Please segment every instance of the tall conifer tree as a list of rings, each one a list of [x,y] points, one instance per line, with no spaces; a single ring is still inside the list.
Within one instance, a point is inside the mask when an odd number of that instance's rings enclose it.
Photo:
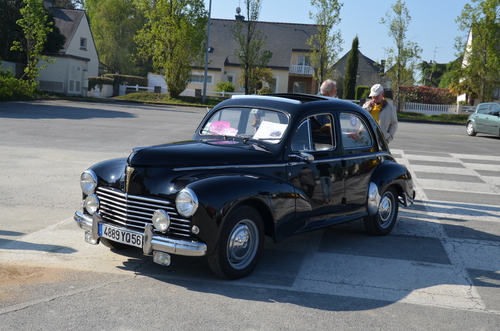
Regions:
[[[348,57],[345,75],[344,80],[344,94],[342,98],[352,100],[356,97],[355,96],[356,81],[358,68],[358,52],[359,41],[357,36],[353,39],[351,50]]]

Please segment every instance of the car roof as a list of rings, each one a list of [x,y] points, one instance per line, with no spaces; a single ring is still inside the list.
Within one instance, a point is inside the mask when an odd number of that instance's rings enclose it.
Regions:
[[[304,106],[306,106],[309,110],[333,108],[359,111],[363,112],[363,109],[353,102],[325,96],[317,95],[294,93],[277,93],[279,94],[259,95],[235,95],[230,99],[223,101],[214,108],[219,108],[219,106],[230,106],[253,107],[281,110],[289,113],[293,116],[304,112]]]

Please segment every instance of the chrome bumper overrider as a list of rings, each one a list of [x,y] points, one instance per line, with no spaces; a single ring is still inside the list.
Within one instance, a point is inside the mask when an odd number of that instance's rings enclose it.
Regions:
[[[143,253],[149,255],[154,251],[159,251],[176,255],[189,256],[205,256],[207,249],[206,244],[203,243],[186,240],[167,238],[154,235],[153,226],[150,224],[145,227],[144,233],[133,231],[132,232],[143,235]],[[97,212],[92,217],[84,214],[78,211],[74,214],[74,219],[78,226],[83,229],[92,233],[92,239],[97,240],[99,239],[98,228],[99,223],[104,223],[101,217]]]

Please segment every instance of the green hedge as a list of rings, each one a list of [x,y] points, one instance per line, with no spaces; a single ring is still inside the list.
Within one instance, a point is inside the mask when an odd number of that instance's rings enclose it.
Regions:
[[[16,79],[13,74],[9,71],[0,70],[0,101],[26,100],[32,99],[34,97],[27,85],[26,81]]]
[[[370,91],[370,87],[368,86],[357,86],[356,89],[356,100],[364,99],[368,98],[369,93]]]
[[[114,83],[113,79],[112,78],[100,76],[101,77],[89,77],[88,80],[89,80],[88,85],[88,89],[89,91],[93,89],[94,89],[95,86],[98,86],[100,90],[101,88],[102,90],[103,85],[113,85]]]
[[[446,88],[438,88],[423,86],[401,86],[400,88],[401,92],[405,93],[406,98],[405,101],[408,102],[412,102],[428,104],[456,104],[457,94]]]

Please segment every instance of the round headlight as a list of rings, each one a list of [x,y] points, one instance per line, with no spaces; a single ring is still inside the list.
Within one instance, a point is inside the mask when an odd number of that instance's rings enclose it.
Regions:
[[[92,214],[97,211],[97,210],[99,207],[99,201],[98,197],[94,194],[91,194],[87,196],[84,201],[84,207],[86,211],[90,214]]]
[[[196,211],[198,207],[198,199],[196,195],[192,190],[188,189],[184,189],[179,192],[176,198],[176,206],[177,210],[181,215],[185,217],[189,217],[193,215]]]
[[[80,182],[81,188],[84,194],[87,195],[94,193],[94,191],[97,185],[97,175],[91,170],[87,170],[81,174]]]
[[[162,232],[167,231],[170,225],[170,217],[166,211],[162,210],[156,210],[153,215],[152,222],[153,226],[158,230]]]

